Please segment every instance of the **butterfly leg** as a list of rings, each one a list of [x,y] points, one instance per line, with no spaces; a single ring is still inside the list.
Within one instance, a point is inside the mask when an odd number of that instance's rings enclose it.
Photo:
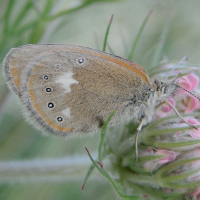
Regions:
[[[144,117],[143,119],[142,117],[139,125],[137,129],[137,131],[135,137],[135,159],[137,162],[138,156],[138,135],[142,128],[143,124]]]
[[[167,100],[164,101],[158,105],[156,106],[156,110],[160,108],[160,107],[166,103],[171,106],[174,111],[178,117],[182,119],[185,123],[197,130],[198,130],[197,127],[190,123],[185,120],[174,106]]]
[[[161,103],[157,105],[155,109],[157,110],[161,108],[166,102],[164,101],[162,102]]]

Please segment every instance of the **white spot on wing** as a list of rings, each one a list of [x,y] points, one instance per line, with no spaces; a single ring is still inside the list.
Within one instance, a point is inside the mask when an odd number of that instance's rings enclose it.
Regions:
[[[58,83],[60,83],[62,86],[66,91],[66,93],[72,92],[71,91],[71,85],[76,84],[80,83],[79,82],[73,78],[73,72],[68,72],[66,73],[65,73],[59,76],[55,82]]]
[[[70,118],[70,108],[66,108],[66,109],[62,111],[62,113],[66,118]]]

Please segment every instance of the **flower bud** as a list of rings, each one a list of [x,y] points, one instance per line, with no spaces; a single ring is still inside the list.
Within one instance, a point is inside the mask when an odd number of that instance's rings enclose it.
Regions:
[[[165,187],[178,189],[182,189],[194,187],[198,187],[200,183],[200,148],[196,148],[196,149],[183,153],[178,156],[177,156],[176,160],[169,164],[164,166],[160,169],[157,171],[156,176],[160,186]]]
[[[135,151],[134,151],[129,155],[125,157],[124,158],[124,165],[128,165],[131,169],[137,172],[152,172],[156,170],[163,165],[169,162],[171,162],[175,159],[177,154],[175,152],[163,149],[159,149],[155,150],[152,148],[141,148],[140,146],[139,151],[139,155],[140,155],[136,163],[135,158]]]

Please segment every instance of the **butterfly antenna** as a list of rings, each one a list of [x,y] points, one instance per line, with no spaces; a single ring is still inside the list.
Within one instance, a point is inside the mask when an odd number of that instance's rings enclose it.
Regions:
[[[182,89],[193,96],[197,99],[200,100],[200,98],[196,96],[196,95],[189,91],[177,84],[175,84],[176,86]]]
[[[187,55],[186,57],[185,55],[174,67],[168,75],[167,77],[167,81],[169,77],[179,64],[183,61],[188,59]]]

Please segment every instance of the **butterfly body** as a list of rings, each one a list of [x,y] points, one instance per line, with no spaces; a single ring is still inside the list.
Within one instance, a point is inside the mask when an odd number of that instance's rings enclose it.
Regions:
[[[26,110],[25,117],[38,128],[57,135],[73,135],[77,133],[88,133],[95,132],[104,122],[114,109],[118,108],[110,123],[111,126],[122,123],[126,123],[133,120],[139,123],[143,117],[143,125],[151,122],[154,116],[156,106],[164,100],[174,94],[178,87],[170,81],[149,78],[147,72],[140,66],[128,60],[107,53],[84,47],[69,45],[47,44],[49,45],[27,45],[12,49],[5,58],[4,63],[5,75],[8,85],[20,99]]]

